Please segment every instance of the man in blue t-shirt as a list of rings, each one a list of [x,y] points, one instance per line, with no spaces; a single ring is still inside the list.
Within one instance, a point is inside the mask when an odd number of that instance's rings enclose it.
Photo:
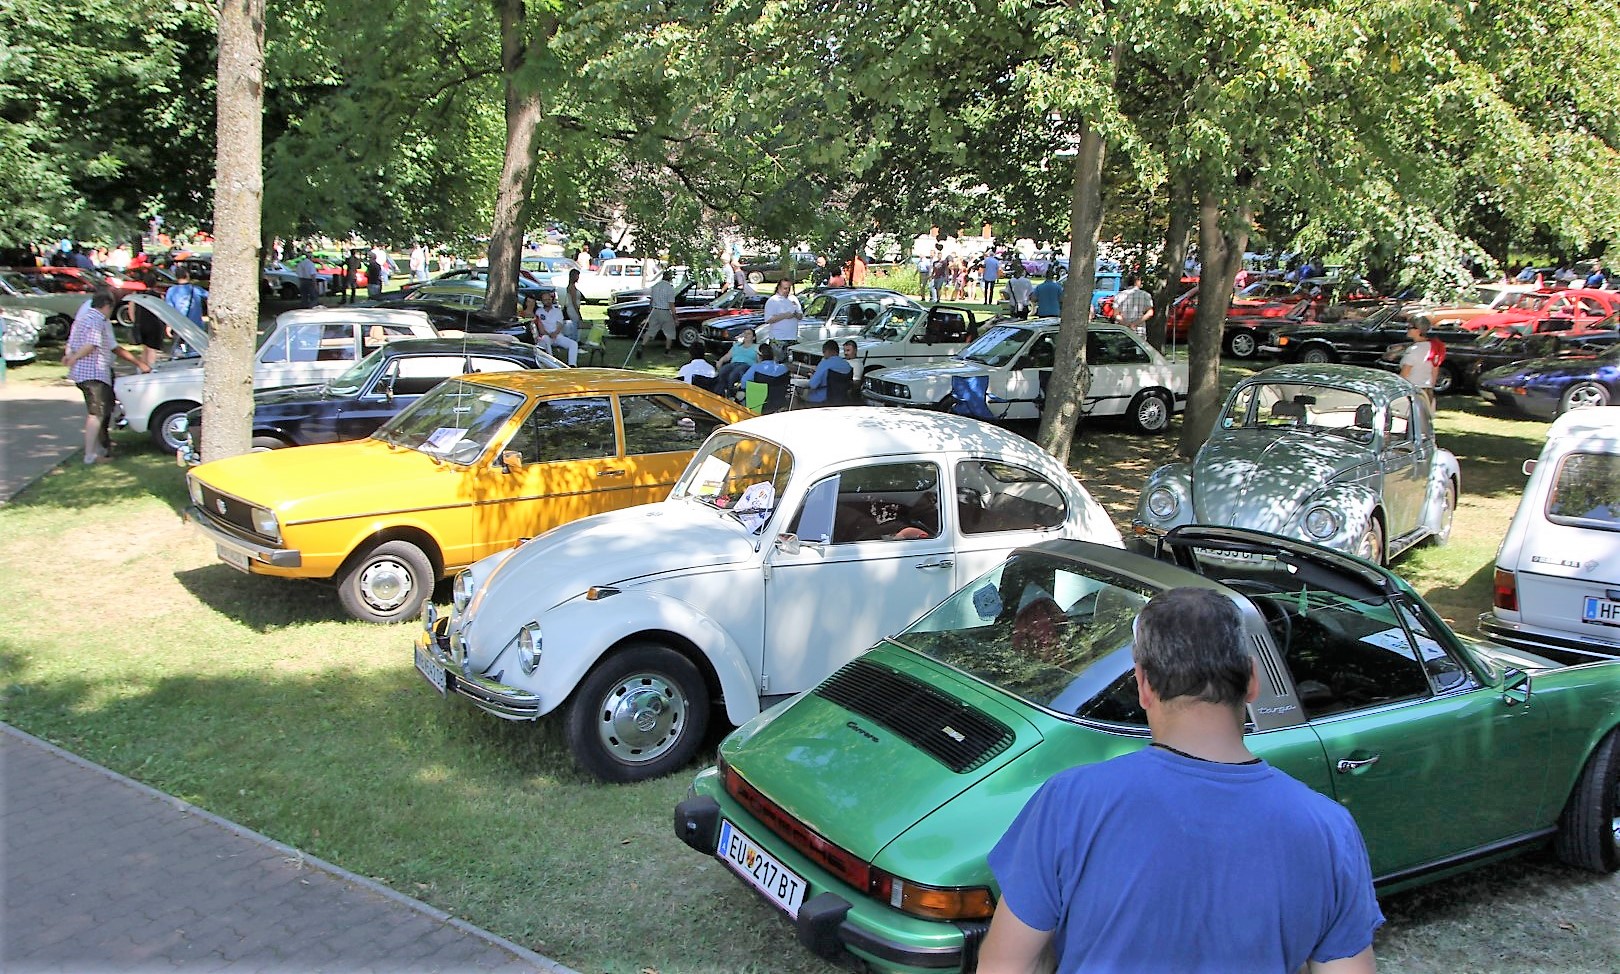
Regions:
[[[840,356],[839,345],[836,340],[826,340],[823,345],[823,358],[809,380],[806,401],[812,404],[820,404],[824,405],[829,403],[830,375],[836,373],[852,379],[853,375],[853,368],[850,362]],[[847,385],[843,399],[847,399]],[[845,404],[840,401],[832,404],[841,405]]]
[[[1061,310],[1064,287],[1062,283],[1052,276],[1048,276],[1043,282],[1035,287],[1033,293],[1036,304],[1036,314],[1040,317],[1056,317],[1061,315]]]
[[[1045,949],[1053,949],[1060,972],[1175,971],[1179,974],[1294,974],[1302,969],[1333,974],[1373,974],[1372,937],[1383,919],[1375,898],[1367,854],[1357,827],[1345,808],[1259,760],[1247,749],[1243,732],[1246,705],[1259,691],[1236,605],[1212,589],[1182,588],[1156,595],[1137,617],[1133,650],[1138,692],[1153,734],[1152,746],[1110,761],[1071,769],[1050,779],[1039,789],[988,857],[1002,894],[980,954],[979,974],[1032,970]]]

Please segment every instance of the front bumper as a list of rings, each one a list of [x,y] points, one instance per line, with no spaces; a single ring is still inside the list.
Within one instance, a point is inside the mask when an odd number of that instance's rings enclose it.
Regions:
[[[789,918],[800,944],[824,959],[835,960],[847,952],[874,969],[893,972],[921,972],[969,970],[976,966],[978,948],[988,928],[988,921],[949,923],[911,917],[859,896],[857,902],[841,894],[843,887],[824,870],[781,843],[775,835],[727,799],[725,807],[714,795],[696,794],[675,806],[674,825],[677,837],[699,853],[719,859],[717,844],[722,815],[806,880],[810,888],[796,918]]]
[[[299,550],[270,547],[262,542],[228,530],[220,526],[195,506],[188,506],[183,514],[184,520],[192,524],[223,553],[228,552],[245,557],[250,565],[255,562],[278,568],[298,568],[302,566],[302,554]]]
[[[1620,659],[1620,642],[1587,634],[1578,635],[1521,624],[1502,619],[1491,612],[1485,612],[1478,617],[1478,628],[1486,638],[1511,647],[1557,660],[1578,663]]]
[[[536,720],[541,714],[542,699],[538,695],[477,675],[465,673],[451,646],[449,632],[450,616],[443,616],[426,620],[415,640],[414,649],[416,654],[429,660],[443,670],[445,695],[463,697],[479,709],[506,720]],[[418,664],[418,673],[437,690],[438,686]]]

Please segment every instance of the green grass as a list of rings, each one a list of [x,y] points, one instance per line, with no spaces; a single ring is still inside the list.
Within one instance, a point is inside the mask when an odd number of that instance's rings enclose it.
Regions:
[[[631,786],[601,786],[573,769],[554,724],[510,725],[436,699],[411,669],[412,626],[374,627],[343,621],[334,593],[320,586],[237,575],[178,520],[184,489],[177,469],[134,436],[120,434],[120,460],[91,468],[65,464],[0,511],[0,576],[11,606],[0,634],[0,719],[298,848],[374,878],[587,972],[805,972],[834,970],[795,945],[790,928],[717,862],[697,857],[673,837],[669,813],[687,789],[689,774]],[[1620,950],[1620,881],[1580,876],[1533,857],[1387,901],[1391,922],[1377,943],[1386,971],[1611,971]],[[1535,453],[1546,425],[1498,419],[1455,398],[1440,420],[1443,440],[1464,458],[1464,494],[1452,547],[1416,551],[1397,566],[1464,629],[1489,603],[1489,566],[1523,480],[1517,464]],[[1137,437],[1099,423],[1078,440],[1073,466],[1119,521],[1128,521],[1138,484],[1172,450],[1172,437]],[[663,371],[679,362],[658,350],[645,361]]]

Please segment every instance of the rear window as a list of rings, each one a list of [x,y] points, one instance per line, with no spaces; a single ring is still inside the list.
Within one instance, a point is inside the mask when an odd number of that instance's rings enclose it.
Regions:
[[[1620,454],[1602,453],[1571,453],[1563,458],[1547,503],[1546,514],[1548,520],[1557,523],[1620,531]]]

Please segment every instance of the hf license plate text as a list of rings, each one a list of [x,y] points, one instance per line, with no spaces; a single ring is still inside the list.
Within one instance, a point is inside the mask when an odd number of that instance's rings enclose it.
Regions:
[[[1587,595],[1584,600],[1582,618],[1583,622],[1620,627],[1620,602]]]
[[[805,881],[783,866],[728,821],[722,819],[718,850],[721,857],[747,881],[790,916],[796,918],[805,893]]]

